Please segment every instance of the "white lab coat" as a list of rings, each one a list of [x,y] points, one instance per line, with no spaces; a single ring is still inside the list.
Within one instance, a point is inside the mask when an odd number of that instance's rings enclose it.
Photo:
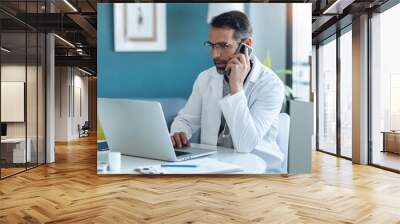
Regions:
[[[201,144],[217,145],[218,135],[221,119],[221,113],[223,113],[230,131],[234,147],[237,152],[250,152],[254,149],[261,150],[276,161],[283,161],[283,155],[276,142],[278,131],[278,119],[284,98],[284,87],[281,81],[272,70],[266,67],[253,55],[253,67],[246,82],[243,90],[233,95],[228,95],[223,98],[223,76],[218,73],[215,66],[208,69],[200,73],[194,84],[192,92],[184,108],[179,111],[171,126],[171,134],[178,132],[185,132],[189,139],[201,127]]]

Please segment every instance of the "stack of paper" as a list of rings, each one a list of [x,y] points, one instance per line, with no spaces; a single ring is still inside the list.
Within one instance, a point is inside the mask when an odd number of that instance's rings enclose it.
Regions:
[[[243,171],[239,166],[233,164],[221,162],[215,159],[207,158],[201,158],[197,159],[189,160],[181,162],[167,163],[161,165],[145,166],[139,167],[134,170],[144,174],[218,174],[238,172]],[[166,168],[164,165],[173,165]],[[178,166],[183,165],[185,166]]]

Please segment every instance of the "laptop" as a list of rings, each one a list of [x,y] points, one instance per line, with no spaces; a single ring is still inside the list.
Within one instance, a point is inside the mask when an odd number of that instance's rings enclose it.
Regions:
[[[120,152],[124,155],[147,158],[168,161],[182,161],[209,155],[216,153],[216,151],[193,147],[189,147],[175,151],[171,141],[170,136],[160,102],[139,100],[123,99],[98,98],[98,112],[102,127],[108,143],[110,150]]]

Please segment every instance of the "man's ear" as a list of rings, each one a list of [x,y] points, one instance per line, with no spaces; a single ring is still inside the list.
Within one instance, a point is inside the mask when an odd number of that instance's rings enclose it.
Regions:
[[[253,41],[252,37],[249,37],[247,38],[243,41],[246,45],[251,46],[252,46],[253,42]]]

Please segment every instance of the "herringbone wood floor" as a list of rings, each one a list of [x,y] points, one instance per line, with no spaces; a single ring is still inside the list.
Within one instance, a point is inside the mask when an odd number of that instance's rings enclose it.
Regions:
[[[0,223],[178,223],[386,223],[400,223],[400,175],[375,168],[366,166],[352,165],[350,161],[336,158],[316,151],[313,155],[313,175],[277,176],[190,176],[182,177],[106,176],[96,176],[96,146],[94,137],[85,139],[67,144],[56,144],[56,163],[40,167],[7,179],[0,181]]]

